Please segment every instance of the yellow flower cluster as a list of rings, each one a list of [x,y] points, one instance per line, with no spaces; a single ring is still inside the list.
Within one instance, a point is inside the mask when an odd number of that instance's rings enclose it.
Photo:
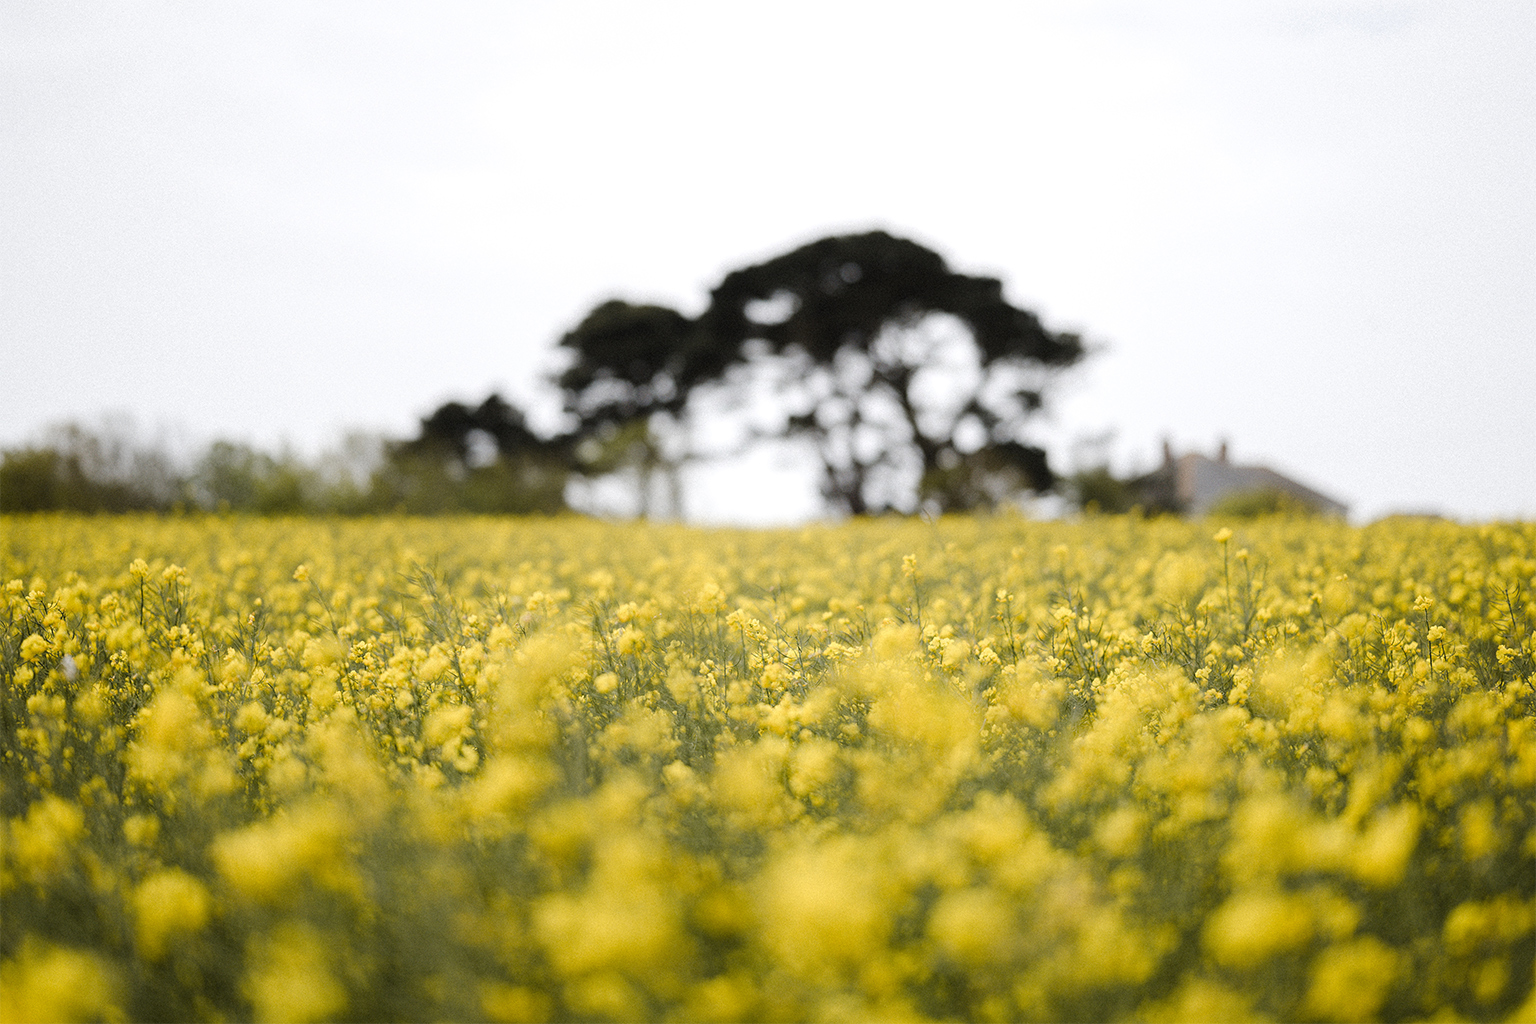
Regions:
[[[987,1020],[1533,1019],[1536,1004],[1536,525],[1389,521],[1368,527],[1279,519],[1229,525],[1105,518],[1045,524],[1014,516],[876,521],[762,532],[557,520],[260,520],[235,517],[94,519],[6,518],[0,556],[0,1019]]]

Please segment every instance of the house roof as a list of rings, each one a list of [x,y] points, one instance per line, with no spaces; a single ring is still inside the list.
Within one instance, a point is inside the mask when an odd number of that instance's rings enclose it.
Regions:
[[[1276,491],[1288,495],[1325,515],[1346,516],[1348,506],[1308,486],[1261,465],[1240,465],[1226,460],[1224,447],[1217,459],[1194,452],[1178,457],[1171,466],[1177,500],[1186,513],[1203,516],[1224,499],[1235,494],[1258,491]]]

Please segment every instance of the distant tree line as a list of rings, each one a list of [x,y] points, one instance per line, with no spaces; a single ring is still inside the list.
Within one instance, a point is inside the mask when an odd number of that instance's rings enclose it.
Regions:
[[[165,443],[140,439],[129,422],[108,420],[94,427],[73,423],[49,429],[40,441],[0,452],[0,512],[25,512],[60,510],[87,512],[171,511],[176,509],[233,510],[273,514],[327,511],[366,512],[377,506],[370,499],[371,482],[356,480],[336,454],[309,463],[290,451],[274,455],[245,444],[221,440],[190,457],[175,453]]]
[[[1007,301],[1000,280],[957,273],[937,252],[880,231],[829,237],[725,275],[695,319],[667,307],[611,299],[596,306],[558,342],[566,364],[548,382],[561,398],[565,424],[553,432],[534,431],[522,411],[495,393],[477,405],[449,401],[421,420],[418,435],[310,464],[290,453],[274,455],[228,440],[216,442],[181,469],[161,451],[74,426],[56,430],[40,444],[6,451],[0,469],[0,511],[224,509],[257,512],[555,513],[565,509],[571,480],[628,480],[639,514],[680,513],[680,475],[689,461],[732,456],[768,439],[797,444],[816,465],[828,510],[851,515],[979,510],[1058,486],[1057,476],[1025,430],[1052,374],[1084,357],[1079,335],[1048,330],[1036,315]]]
[[[566,469],[554,458],[529,455],[531,434],[508,404],[494,394],[474,410],[451,402],[423,421],[418,438],[397,441],[364,434],[349,435],[338,447],[309,460],[288,449],[275,454],[244,443],[218,439],[195,454],[178,456],[163,442],[141,440],[127,422],[109,420],[93,428],[76,423],[52,428],[37,442],[0,452],[0,512],[74,511],[87,513],[201,511],[229,511],[261,514],[500,513],[553,513],[565,510]]]

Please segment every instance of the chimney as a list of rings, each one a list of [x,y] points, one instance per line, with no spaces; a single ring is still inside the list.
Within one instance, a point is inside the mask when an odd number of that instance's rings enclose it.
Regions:
[[[1223,464],[1227,463],[1229,458],[1228,443],[1226,439],[1222,439],[1219,445],[1217,456],[1217,461]]]
[[[1174,462],[1174,455],[1170,440],[1165,437],[1162,442],[1163,467],[1167,468],[1172,466]]]

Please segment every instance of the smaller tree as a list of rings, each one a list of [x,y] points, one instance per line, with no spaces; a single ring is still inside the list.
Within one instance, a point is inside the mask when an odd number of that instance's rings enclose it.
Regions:
[[[458,402],[447,402],[422,420],[419,437],[389,446],[385,464],[374,477],[374,503],[417,513],[464,511],[488,513],[553,513],[565,509],[564,495],[569,463],[569,443],[567,439],[545,440],[529,429],[523,413],[495,393],[474,409]]]
[[[563,336],[559,344],[571,362],[555,381],[565,395],[565,409],[575,422],[572,436],[576,467],[593,477],[628,470],[635,474],[640,514],[647,517],[656,512],[655,484],[664,479],[672,512],[680,510],[680,470],[688,454],[684,411],[696,386],[722,375],[731,359],[709,346],[692,321],[672,308],[614,300],[599,303],[577,326]]]

